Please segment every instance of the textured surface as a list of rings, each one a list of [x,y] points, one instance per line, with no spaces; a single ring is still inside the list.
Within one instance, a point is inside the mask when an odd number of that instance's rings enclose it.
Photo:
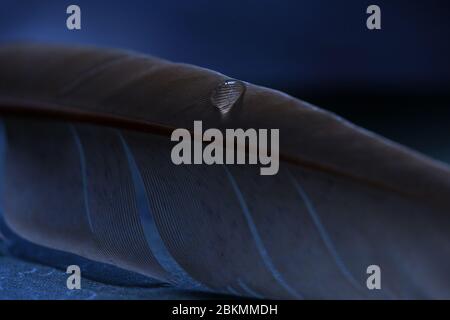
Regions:
[[[217,299],[224,296],[185,291],[166,285],[150,287],[128,286],[127,287],[102,283],[89,279],[82,279],[81,286],[81,290],[68,290],[66,286],[66,281],[68,276],[64,271],[50,267],[34,263],[26,262],[17,258],[0,256],[0,299],[54,299],[58,300],[65,299],[81,299],[86,300],[109,299]],[[233,298],[228,295],[227,299]]]

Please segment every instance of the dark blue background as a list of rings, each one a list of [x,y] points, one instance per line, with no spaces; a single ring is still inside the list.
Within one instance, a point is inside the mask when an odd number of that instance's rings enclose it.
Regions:
[[[0,14],[0,42],[23,40],[82,43],[133,49],[172,60],[186,62],[217,70],[233,77],[302,94],[324,90],[341,91],[402,92],[414,89],[426,93],[444,92],[449,88],[450,80],[450,13],[448,1],[356,0],[299,0],[295,1],[255,0],[131,0],[127,1],[85,0],[2,0]],[[82,11],[82,31],[70,31],[66,29],[66,9],[69,4],[78,4]],[[382,11],[382,31],[370,31],[366,29],[366,7],[371,4],[378,4]]]

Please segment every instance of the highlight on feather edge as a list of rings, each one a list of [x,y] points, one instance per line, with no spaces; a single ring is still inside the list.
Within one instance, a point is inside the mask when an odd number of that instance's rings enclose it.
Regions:
[[[209,128],[203,132],[202,121],[194,121],[194,129],[191,136],[191,131],[182,128],[176,129],[172,132],[171,141],[179,142],[172,148],[171,155],[171,160],[175,165],[188,164],[205,164],[209,165],[218,164],[258,164],[258,160],[263,167],[260,168],[260,175],[274,175],[278,173],[279,167],[279,129],[255,129],[251,128],[246,130],[240,128],[236,129],[225,129],[225,140],[222,131],[216,128]],[[270,146],[268,143],[269,132],[270,130]],[[204,148],[203,147],[204,142],[208,142]]]

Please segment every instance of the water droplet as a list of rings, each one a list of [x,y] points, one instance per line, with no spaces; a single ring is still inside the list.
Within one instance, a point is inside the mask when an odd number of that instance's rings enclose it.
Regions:
[[[244,93],[246,88],[244,83],[240,81],[234,80],[227,80],[216,87],[213,92],[211,96],[211,101],[215,107],[217,107],[222,114],[224,115],[228,113]]]

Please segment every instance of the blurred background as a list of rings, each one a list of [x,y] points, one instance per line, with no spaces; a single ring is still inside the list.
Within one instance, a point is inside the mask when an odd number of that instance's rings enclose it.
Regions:
[[[450,1],[358,0],[337,1],[333,0],[140,0],[117,1],[95,0],[0,0],[0,43],[32,40],[36,41],[72,43],[131,49],[175,61],[190,63],[219,71],[232,77],[281,90],[326,109],[333,111],[358,124],[442,160],[450,162],[450,41]],[[66,28],[66,9],[71,3],[81,6],[82,31],[71,31]],[[376,3],[381,9],[382,30],[369,31],[366,27],[366,7]]]

